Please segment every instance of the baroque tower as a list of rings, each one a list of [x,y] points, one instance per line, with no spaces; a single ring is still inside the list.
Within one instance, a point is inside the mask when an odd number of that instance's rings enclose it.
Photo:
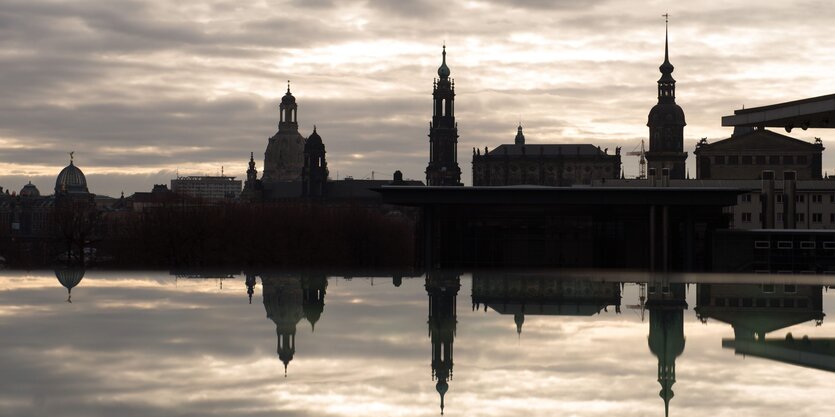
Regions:
[[[458,137],[457,126],[454,115],[454,80],[450,79],[450,71],[445,62],[446,53],[444,44],[442,55],[443,62],[437,71],[439,78],[434,81],[433,92],[433,117],[430,126],[430,159],[426,172],[428,186],[455,186],[462,185],[460,180],[461,172],[457,162],[457,141]]]
[[[302,176],[302,195],[306,197],[317,198],[321,198],[324,194],[324,190],[328,175],[327,163],[325,157],[325,147],[321,138],[314,125],[314,131],[307,140],[304,147],[304,162]]]
[[[262,182],[290,181],[297,181],[301,179],[305,138],[298,132],[297,111],[298,107],[295,99],[290,90],[289,80],[287,90],[281,101],[279,108],[279,118],[278,131],[273,137],[269,138],[265,154]]]
[[[668,31],[665,24],[665,60],[659,68],[662,75],[658,82],[658,102],[650,111],[647,124],[649,128],[649,151],[645,152],[649,169],[655,169],[656,175],[660,175],[663,168],[669,169],[670,179],[685,179],[685,161],[687,157],[687,153],[683,151],[683,131],[686,124],[683,109],[675,103],[675,79],[671,76],[674,66],[669,62],[668,43]]]

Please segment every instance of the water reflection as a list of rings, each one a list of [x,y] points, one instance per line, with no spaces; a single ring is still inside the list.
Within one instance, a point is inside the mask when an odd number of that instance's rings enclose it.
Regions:
[[[458,274],[436,271],[427,274],[425,287],[428,295],[428,328],[431,341],[431,360],[432,378],[437,381],[435,388],[440,396],[440,406],[441,414],[444,414],[444,398],[449,388],[449,383],[453,375],[453,347],[457,324],[457,296],[460,289],[460,278]]]
[[[68,268],[56,269],[55,274],[60,284],[67,289],[67,296],[66,303],[72,303],[71,296],[71,290],[80,283],[84,276],[86,270],[79,268]]]
[[[731,325],[734,331],[734,339],[722,339],[722,347],[734,350],[738,354],[756,356],[782,362],[835,372],[835,343],[829,338],[815,340],[807,337],[796,340],[790,332],[783,338],[766,338],[767,334],[813,320],[817,326],[821,326],[825,316],[823,309],[823,286],[767,283],[769,284],[699,284],[696,311],[699,319],[705,323],[711,318]]]
[[[658,359],[657,381],[662,386],[659,394],[664,402],[665,416],[669,415],[670,400],[675,396],[672,388],[676,381],[676,358],[682,354],[685,348],[684,325],[684,316],[683,312],[687,307],[685,292],[685,284],[661,281],[648,284],[648,295],[645,307],[649,312],[649,330],[648,343],[650,350]]]
[[[834,406],[813,400],[814,389],[828,389],[835,383],[835,337],[823,324],[830,280],[780,276],[758,277],[710,276],[692,278],[678,276],[618,277],[593,274],[503,273],[432,271],[419,280],[403,280],[407,273],[387,275],[393,285],[372,285],[371,280],[331,278],[325,273],[246,272],[225,277],[226,285],[195,279],[175,287],[175,278],[138,278],[132,275],[92,271],[85,282],[83,296],[85,310],[57,311],[73,321],[67,328],[96,343],[106,339],[109,350],[91,351],[92,357],[131,356],[150,350],[164,366],[189,366],[177,374],[195,375],[193,385],[203,385],[201,369],[215,365],[218,385],[261,386],[265,394],[253,408],[233,408],[223,415],[355,415],[366,408],[382,414],[419,415],[612,415],[606,404],[635,407],[632,415],[660,415],[662,404],[666,415],[714,415],[737,406],[750,407],[749,414],[828,415]],[[5,282],[0,298],[12,309],[0,310],[0,329],[11,336],[0,342],[0,374],[15,375],[15,352],[29,351],[32,364],[27,372],[41,372],[46,382],[57,375],[41,364],[65,351],[80,357],[79,346],[41,330],[23,338],[14,336],[36,323],[50,323],[41,316],[54,303],[55,279],[47,275],[52,296],[36,309],[18,309],[14,306],[40,304],[25,280]],[[804,397],[805,408],[794,413],[762,397],[762,405],[748,400],[766,392],[783,390]],[[68,293],[84,279],[84,270],[61,269],[53,272]],[[215,389],[197,393],[234,404],[248,395]],[[109,333],[94,333],[100,322],[116,332],[143,336],[123,345]],[[470,290],[472,307],[457,313],[457,296]],[[257,306],[249,306],[260,282],[267,322]],[[122,358],[124,375],[141,375],[145,370]],[[136,405],[138,415],[170,415],[172,409],[155,410]],[[280,372],[282,362],[286,378],[292,361],[292,376],[278,385],[269,377]],[[431,386],[426,377],[426,331],[430,346]],[[17,400],[0,391],[0,410]],[[453,385],[455,342],[459,361],[457,377]],[[750,374],[773,376],[753,382],[744,378]],[[760,391],[740,392],[748,384],[758,384]],[[303,318],[310,324],[310,331],[298,331]],[[162,381],[160,389],[185,390]],[[705,404],[704,397],[719,396],[715,404]],[[196,345],[204,347],[203,355],[192,356]],[[621,314],[621,308],[635,309],[637,314]],[[109,415],[103,409],[85,415]],[[125,383],[113,391],[132,389]],[[326,405],[319,409],[310,405],[318,401]],[[144,317],[146,328],[136,326]],[[135,389],[148,385],[142,379]],[[426,328],[420,317],[427,313]],[[297,344],[303,349],[295,359]]]

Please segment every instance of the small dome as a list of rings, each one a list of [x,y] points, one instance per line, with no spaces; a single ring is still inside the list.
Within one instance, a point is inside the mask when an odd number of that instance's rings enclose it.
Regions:
[[[441,65],[438,69],[438,73],[439,77],[444,78],[448,78],[450,74],[450,70],[446,63],[445,59],[446,55],[445,49],[445,45],[444,45],[442,54],[443,60]]]
[[[28,184],[23,187],[19,193],[20,196],[24,198],[35,197],[39,197],[40,193],[36,186],[31,183],[31,180]]]
[[[72,160],[69,165],[60,172],[56,180],[55,190],[55,194],[69,194],[89,193],[87,186],[86,178],[82,171],[73,164]]]
[[[314,125],[314,130],[312,134],[308,138],[305,143],[305,150],[308,151],[312,150],[323,149],[324,145],[322,139],[318,133]]]

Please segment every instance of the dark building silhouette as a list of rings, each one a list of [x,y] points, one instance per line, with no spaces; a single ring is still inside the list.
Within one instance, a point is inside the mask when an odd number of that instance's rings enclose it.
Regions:
[[[760,179],[763,170],[773,171],[777,179],[782,179],[785,172],[795,171],[797,180],[822,179],[822,153],[824,148],[820,140],[810,143],[764,129],[737,127],[731,137],[711,143],[704,139],[697,144],[694,153],[697,165],[696,173],[698,179]]]
[[[240,196],[242,200],[253,202],[256,201],[261,201],[263,198],[263,184],[257,177],[258,173],[253,153],[251,153],[251,157],[248,165],[247,174],[247,178]]]
[[[687,307],[685,296],[685,284],[675,283],[659,282],[648,284],[648,294],[645,307],[649,312],[650,330],[649,328],[648,344],[651,351],[658,359],[657,379],[661,387],[659,395],[663,400],[665,405],[665,416],[669,414],[669,404],[674,395],[672,388],[676,381],[675,359],[683,353],[685,345],[683,312]]]
[[[453,346],[457,323],[457,295],[460,288],[460,277],[455,273],[435,271],[427,273],[425,286],[429,300],[428,328],[432,349],[432,359],[431,363],[433,380],[437,380],[436,389],[440,396],[440,403],[441,415],[444,411],[444,401],[445,395],[449,388],[448,382],[453,378]]]
[[[517,334],[521,334],[526,315],[574,316],[590,316],[605,310],[610,306],[614,306],[616,312],[620,312],[621,298],[620,283],[591,281],[587,279],[570,279],[557,276],[548,276],[505,274],[474,273],[472,280],[472,295],[473,309],[479,309],[483,304],[485,311],[489,307],[500,314],[513,315],[517,328]]]
[[[295,342],[297,325],[304,315],[302,281],[300,277],[282,276],[262,276],[263,303],[268,317],[276,324],[277,346],[277,354],[284,365],[286,378],[288,365],[294,357],[296,346]]]
[[[303,309],[305,317],[311,326],[311,331],[315,330],[315,325],[320,319],[324,309],[326,291],[328,284],[327,277],[323,274],[314,274],[310,275],[305,275],[302,279],[303,305]]]
[[[533,185],[566,186],[578,184],[590,184],[594,180],[619,178],[621,168],[620,148],[612,155],[596,146],[588,144],[527,144],[520,124],[513,144],[503,144],[492,150],[484,149],[484,154],[478,149],[473,149],[472,166],[473,186]]]
[[[445,45],[442,53],[443,59],[442,64],[437,71],[439,78],[434,81],[433,90],[433,117],[430,126],[430,160],[426,169],[427,185],[432,186],[453,186],[462,185],[460,180],[461,172],[457,162],[457,146],[458,138],[457,125],[454,115],[454,81],[450,77],[450,71],[446,63]]]
[[[277,134],[269,138],[265,154],[263,175],[262,179],[265,184],[284,181],[300,181],[302,174],[305,139],[299,132],[297,117],[298,106],[295,98],[291,92],[288,80],[287,90],[281,101],[279,108],[279,121]]]
[[[825,315],[823,311],[823,287],[819,285],[767,284],[697,284],[697,317],[703,322],[713,319],[731,325],[734,330],[734,339],[722,339],[722,346],[733,350],[738,354],[756,356],[782,362],[835,372],[835,346],[832,339],[795,338],[789,334],[784,337],[769,339],[765,335],[781,329],[814,320],[819,325],[823,322]]]
[[[320,198],[324,196],[325,192],[325,187],[328,177],[328,172],[327,163],[325,157],[325,147],[321,138],[314,125],[313,132],[306,142],[304,148],[304,162],[302,174],[302,196],[312,198]]]
[[[674,67],[669,60],[668,36],[665,30],[665,60],[659,68],[662,75],[658,82],[658,102],[650,111],[647,124],[649,128],[650,143],[649,148],[645,155],[648,163],[648,168],[660,174],[664,168],[669,169],[670,179],[685,179],[685,161],[687,157],[687,153],[683,151],[683,132],[686,124],[683,109],[675,102],[675,86],[676,82],[672,75]]]

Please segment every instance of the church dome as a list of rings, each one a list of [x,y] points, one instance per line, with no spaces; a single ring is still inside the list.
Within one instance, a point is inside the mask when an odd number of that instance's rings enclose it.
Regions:
[[[288,82],[286,94],[282,97],[281,103],[282,105],[286,105],[295,104],[296,101],[290,90],[289,80]]]
[[[56,180],[55,189],[55,194],[75,193],[89,193],[87,186],[86,177],[80,169],[74,165],[73,161],[71,160],[70,164],[60,172]]]
[[[36,186],[31,183],[31,181],[20,190],[19,195],[24,198],[35,197],[40,197],[40,193]]]
[[[648,126],[673,125],[686,126],[684,111],[680,106],[673,102],[660,102],[652,108],[648,116]]]

